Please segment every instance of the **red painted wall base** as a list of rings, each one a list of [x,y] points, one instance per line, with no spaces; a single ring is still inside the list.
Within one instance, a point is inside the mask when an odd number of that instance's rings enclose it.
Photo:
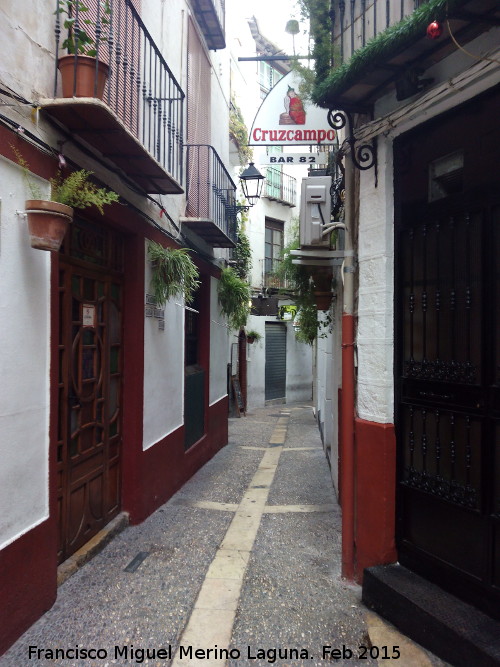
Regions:
[[[4,653],[30,626],[54,604],[57,596],[57,538],[54,521],[47,520],[18,539],[0,552],[0,580],[1,602],[4,618],[0,626],[0,655]],[[132,523],[140,523],[165,502],[205,463],[213,457],[228,441],[228,398],[225,397],[209,408],[207,434],[185,453],[184,448],[184,431],[183,427],[138,456],[138,468],[135,472],[133,491],[127,496],[124,488],[124,509],[130,513]]]
[[[57,539],[52,520],[47,520],[15,541],[0,552],[0,580],[1,602],[3,612],[0,627],[0,655],[5,652],[14,641],[33,623],[54,604],[57,592]]]
[[[131,523],[136,524],[141,522],[168,500],[194,473],[217,453],[228,441],[228,398],[227,396],[208,408],[207,434],[187,451],[184,450],[184,428],[182,427],[145,451],[140,453],[138,464],[135,471],[135,481],[136,487],[133,494],[127,495],[125,484],[123,509],[129,513]]]
[[[392,563],[398,559],[395,545],[395,499],[396,477],[396,439],[393,424],[380,424],[355,418],[355,500],[356,508],[355,531],[355,577],[358,582],[362,582],[364,568],[375,565]]]

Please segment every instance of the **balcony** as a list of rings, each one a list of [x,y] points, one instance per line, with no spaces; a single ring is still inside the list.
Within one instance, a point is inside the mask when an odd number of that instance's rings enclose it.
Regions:
[[[292,207],[296,206],[296,179],[288,175],[283,173],[280,169],[269,167],[266,172],[266,178],[262,196],[285,205]]]
[[[449,3],[438,3],[431,0],[352,0],[348,3],[342,0],[334,0],[331,7],[333,55],[333,61],[321,63],[327,77],[316,87],[314,96],[322,106],[364,113],[370,112],[376,99],[395,88],[398,100],[404,100],[421,91],[431,81],[418,79],[422,73],[458,48],[448,32],[448,24],[440,36],[430,40],[426,35],[427,26],[432,22],[449,20],[449,26],[454,38],[459,44],[464,45],[493,26],[500,24],[500,8],[496,0],[455,0]]]
[[[207,45],[210,50],[224,49],[226,45],[225,38],[225,0],[192,0],[193,12],[206,40]]]
[[[237,228],[236,213],[236,187],[215,149],[209,145],[186,145],[186,162],[187,204],[186,217],[181,218],[181,222],[212,246],[216,247],[233,248],[236,244],[236,232]]]
[[[288,290],[290,286],[288,279],[284,277],[280,276],[280,268],[282,261],[281,259],[265,258],[266,259],[260,260],[262,276],[262,286],[269,290]]]
[[[112,0],[107,4],[93,0],[74,4],[74,13],[70,18],[65,15],[67,4],[61,0],[57,0],[55,17],[56,49],[56,64],[53,98],[40,100],[40,105],[45,112],[110,165],[118,168],[128,178],[148,193],[171,194],[182,194],[183,168],[182,155],[184,94],[130,0]],[[80,67],[87,64],[87,88],[80,78]],[[65,55],[69,41],[70,50],[79,54]],[[64,27],[64,22],[72,26],[68,31]]]

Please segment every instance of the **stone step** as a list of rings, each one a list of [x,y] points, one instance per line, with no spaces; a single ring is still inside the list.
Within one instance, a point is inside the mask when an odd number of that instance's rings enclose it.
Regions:
[[[449,594],[430,582],[400,565],[396,564],[387,566],[378,566],[366,569],[364,575],[362,597],[364,604],[389,621],[403,633],[450,664],[457,667],[498,667],[500,663],[500,623],[480,611]]]

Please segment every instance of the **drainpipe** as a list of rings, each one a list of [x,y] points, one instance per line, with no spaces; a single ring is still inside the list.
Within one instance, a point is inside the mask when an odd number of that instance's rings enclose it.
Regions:
[[[341,488],[340,492],[342,512],[342,575],[349,580],[354,580],[354,566],[355,552],[354,545],[355,533],[354,528],[355,512],[354,425],[355,380],[354,371],[354,276],[353,235],[355,220],[355,170],[349,151],[345,161],[345,221],[346,225],[345,244],[346,254],[343,267],[343,278],[342,355],[341,441],[340,445],[341,461]]]

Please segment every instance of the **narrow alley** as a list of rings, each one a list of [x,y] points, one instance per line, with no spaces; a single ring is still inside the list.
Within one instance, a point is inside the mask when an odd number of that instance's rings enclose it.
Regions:
[[[340,514],[311,406],[297,404],[269,406],[239,419],[230,419],[230,442],[169,501],[139,526],[128,527],[60,587],[56,604],[0,658],[1,667],[56,665],[78,667],[143,664],[152,665],[325,665],[329,664],[364,665],[390,664],[427,666],[445,664],[402,637],[360,603],[360,588],[340,578]]]

